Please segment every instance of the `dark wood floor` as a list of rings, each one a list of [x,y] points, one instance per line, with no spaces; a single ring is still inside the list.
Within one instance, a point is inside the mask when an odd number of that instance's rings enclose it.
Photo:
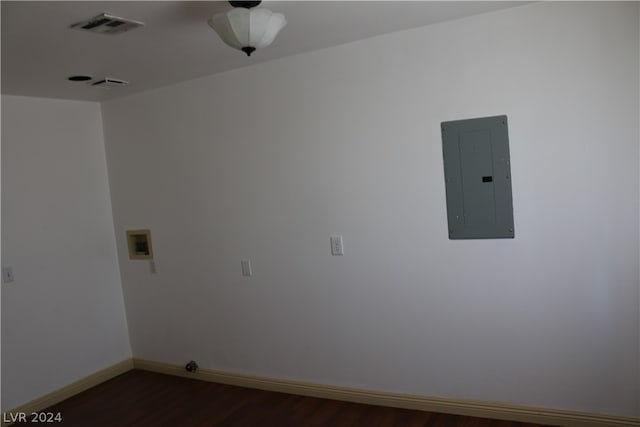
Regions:
[[[86,427],[146,426],[153,427],[169,426],[268,427],[392,427],[427,427],[540,427],[536,424],[504,421],[374,406],[298,396],[225,385],[141,371],[133,370],[97,386],[49,408],[42,412],[61,413],[62,423],[47,424],[54,425]]]

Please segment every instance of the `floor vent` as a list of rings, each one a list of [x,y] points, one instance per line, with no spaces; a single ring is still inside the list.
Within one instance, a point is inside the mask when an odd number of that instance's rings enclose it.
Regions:
[[[99,15],[86,21],[79,22],[71,25],[71,28],[89,31],[97,33],[108,34],[118,34],[143,26],[143,22],[118,17],[105,13]]]

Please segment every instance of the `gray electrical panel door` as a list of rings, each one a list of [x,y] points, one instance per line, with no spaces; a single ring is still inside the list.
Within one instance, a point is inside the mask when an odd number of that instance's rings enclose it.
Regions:
[[[507,126],[507,117],[504,115],[491,117],[441,122],[449,235],[449,239],[471,239],[514,238],[514,228],[509,148]]]

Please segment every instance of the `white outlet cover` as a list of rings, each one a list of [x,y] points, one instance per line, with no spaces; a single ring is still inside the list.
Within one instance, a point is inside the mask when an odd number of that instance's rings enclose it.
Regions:
[[[2,283],[7,284],[7,283],[11,283],[14,281],[14,277],[12,269],[12,267],[6,267],[2,268]]]
[[[343,240],[341,235],[333,235],[330,237],[331,247],[331,251],[332,255],[337,256],[344,255],[344,249]]]

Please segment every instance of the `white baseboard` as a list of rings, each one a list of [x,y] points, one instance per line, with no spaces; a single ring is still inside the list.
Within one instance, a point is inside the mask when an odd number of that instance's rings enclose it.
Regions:
[[[593,427],[640,426],[640,418],[628,417],[535,407],[490,402],[443,398],[426,396],[383,392],[349,388],[296,381],[276,379],[201,369],[194,373],[187,372],[183,366],[133,358],[134,368],[166,374],[232,385],[307,396],[368,404],[451,414],[571,427]]]
[[[128,371],[132,370],[134,367],[133,359],[127,359],[72,383],[64,387],[17,407],[2,414],[1,426],[8,426],[12,423],[6,423],[4,419],[11,419],[10,414],[15,414],[26,413],[29,420],[28,415],[34,412],[38,412],[88,389]]]
[[[269,378],[202,369],[194,373],[186,372],[182,366],[133,358],[125,360],[7,412],[12,414],[37,412],[42,410],[132,369],[139,369],[188,378],[271,391],[344,401],[460,415],[572,427],[595,427],[640,426],[640,418],[581,412],[490,402],[454,399],[366,390],[296,381]],[[2,426],[10,425],[2,421]]]

